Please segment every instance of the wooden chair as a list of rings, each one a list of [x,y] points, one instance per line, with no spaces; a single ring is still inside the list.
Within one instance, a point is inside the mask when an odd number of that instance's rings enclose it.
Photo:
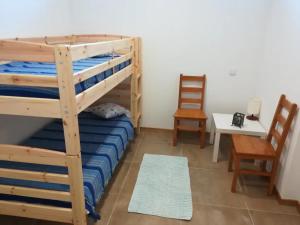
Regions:
[[[290,102],[286,99],[285,95],[281,95],[270,129],[268,135],[266,139],[262,139],[255,137],[236,134],[232,134],[233,147],[229,162],[228,170],[232,172],[232,164],[234,160],[235,169],[232,184],[231,191],[236,193],[236,185],[239,174],[247,174],[252,175],[265,176],[270,178],[268,190],[268,194],[271,195],[273,191],[277,169],[279,161],[284,145],[286,139],[294,117],[297,109],[297,105]],[[240,169],[240,161],[245,159],[256,160],[262,160],[262,167],[258,170]],[[272,168],[270,173],[266,169],[266,162],[268,161],[272,162]],[[286,111],[286,116],[283,115],[283,111]]]
[[[178,104],[178,108],[174,115],[174,122],[173,141],[173,145],[176,146],[177,142],[178,131],[192,131],[200,133],[200,137],[201,147],[205,147],[205,139],[206,123],[207,117],[203,111],[204,97],[206,81],[206,75],[200,76],[187,76],[181,74],[180,77],[179,93]],[[198,121],[198,127],[193,126],[181,125],[179,120],[191,120]],[[185,108],[186,105],[195,105],[197,108]],[[194,96],[193,98],[188,96],[186,97],[183,95],[188,94]],[[187,86],[186,83],[190,83],[192,85]],[[195,84],[199,84],[196,87]]]

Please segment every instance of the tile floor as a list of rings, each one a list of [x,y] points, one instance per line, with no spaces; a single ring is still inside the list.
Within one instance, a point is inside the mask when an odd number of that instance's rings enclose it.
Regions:
[[[198,137],[191,134],[180,134],[179,143],[177,147],[172,147],[171,144],[172,133],[168,131],[160,131],[148,129],[143,129],[141,133],[131,145],[108,187],[105,195],[98,207],[98,209],[102,215],[102,219],[96,223],[89,221],[89,225],[158,225],[233,225],[300,225],[300,216],[295,207],[280,205],[274,196],[266,196],[266,184],[264,180],[252,177],[242,177],[239,181],[238,188],[239,192],[235,194],[230,192],[230,188],[232,177],[232,173],[227,173],[227,165],[228,151],[231,145],[229,137],[224,136],[221,140],[221,159],[217,164],[211,162],[212,156],[212,146],[208,145],[205,149],[200,149],[198,143]],[[144,153],[184,156],[188,157],[190,173],[193,204],[193,217],[191,221],[183,221],[163,218],[132,213],[128,213],[127,209],[137,176],[142,158]],[[64,225],[60,223],[49,222],[11,217],[0,216],[0,225]]]

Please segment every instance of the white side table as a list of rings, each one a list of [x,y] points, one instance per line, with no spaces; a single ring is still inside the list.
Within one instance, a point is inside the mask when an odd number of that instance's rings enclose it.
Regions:
[[[214,143],[213,158],[213,162],[217,162],[218,160],[219,147],[220,137],[221,134],[235,134],[233,133],[240,134],[250,135],[264,137],[266,136],[266,131],[263,127],[258,121],[254,121],[248,120],[245,118],[244,122],[244,126],[241,128],[230,125],[232,124],[233,114],[229,114],[213,113],[213,115],[210,134],[210,144]]]

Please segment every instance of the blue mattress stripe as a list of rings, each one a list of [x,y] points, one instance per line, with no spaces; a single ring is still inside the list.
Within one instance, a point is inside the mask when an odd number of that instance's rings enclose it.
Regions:
[[[106,186],[111,178],[112,174],[125,150],[124,148],[133,135],[133,131],[132,124],[128,124],[129,119],[125,116],[109,120],[98,119],[89,113],[84,113],[79,116],[79,130],[91,129],[96,133],[101,133],[104,129],[108,133],[109,129],[100,125],[102,124],[116,126],[112,128],[110,133],[104,135],[94,134],[80,133],[81,137],[82,158],[84,191],[86,204],[87,209],[94,218],[100,218],[95,209],[96,203],[100,200]],[[61,124],[54,122],[35,134],[30,138],[26,140],[23,144],[28,146],[53,149],[60,151],[65,151],[65,145],[63,135]],[[6,168],[55,173],[67,174],[67,167],[40,165],[35,164],[0,161],[0,168]],[[56,184],[33,181],[28,181],[15,179],[1,178],[0,183],[10,185],[65,191],[69,191],[69,185]],[[24,201],[34,203],[39,203],[70,207],[70,204],[65,202],[23,197],[0,194],[0,199]],[[90,118],[93,118],[94,123],[98,123],[96,127],[88,125],[80,125],[80,124]],[[52,126],[56,129],[49,132],[47,129]],[[125,145],[122,144],[122,138],[124,141]]]
[[[103,129],[103,126],[100,131],[100,129],[95,130],[97,129],[94,128],[94,129],[89,126],[81,125],[80,128],[80,134],[97,134],[113,136],[118,137],[120,138],[122,142],[123,148],[125,148],[127,143],[128,137],[127,133],[126,131],[126,136],[122,135],[122,131],[121,133],[120,130],[110,129]],[[43,130],[47,131],[52,132],[60,132],[62,128],[62,124],[60,123],[55,126],[57,124],[51,124],[51,126],[48,126]]]
[[[90,169],[98,171],[101,176],[102,180],[101,181],[103,188],[105,187],[105,181],[104,183],[105,178],[103,172],[100,168],[91,166],[85,166],[84,164],[83,168],[86,169]]]
[[[99,141],[81,141],[81,143],[85,143],[89,144],[90,143],[95,144],[99,144],[112,146],[116,149],[118,149],[118,145],[113,143],[107,143]],[[31,140],[55,140],[55,141],[60,139],[49,138],[45,137],[32,137]],[[34,146],[37,147],[38,147],[38,145]]]
[[[112,160],[109,155],[100,153],[88,153],[84,152],[83,155],[87,155],[94,156],[92,155],[97,156],[102,156],[106,158],[108,160],[110,168],[110,173],[112,176],[113,169]]]
[[[98,204],[96,202],[96,197],[92,184],[88,182],[84,182],[84,186],[88,188],[88,190],[92,196],[92,199],[91,197],[93,204],[94,205]],[[83,168],[85,168],[84,166]]]
[[[22,74],[37,75],[41,76],[43,75],[56,76],[56,65],[53,63],[22,62],[21,62],[10,62],[12,63],[0,65],[0,73],[7,74]],[[29,97],[46,98],[59,99],[59,92],[58,88],[29,87],[25,86],[4,85],[0,85],[0,95],[14,96]],[[75,85],[76,95],[87,89],[102,81],[107,78],[113,74],[113,70],[116,72],[122,69],[131,64],[131,59],[117,65],[112,69],[109,69],[86,80]],[[112,59],[112,55],[106,55],[97,57],[89,58],[73,62],[73,72],[77,72],[107,61]]]

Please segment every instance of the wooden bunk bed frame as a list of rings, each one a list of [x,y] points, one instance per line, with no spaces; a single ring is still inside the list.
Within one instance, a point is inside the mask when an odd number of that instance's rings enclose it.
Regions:
[[[0,40],[0,61],[54,62],[56,66],[57,76],[6,74],[0,74],[0,84],[43,87],[55,87],[59,89],[60,99],[52,99],[25,97],[0,96],[0,114],[54,118],[60,118],[63,122],[66,152],[59,152],[48,149],[34,148],[24,146],[0,144],[0,160],[48,165],[63,166],[68,168],[68,174],[64,175],[60,174],[18,170],[0,168],[0,177],[63,184],[70,185],[70,192],[48,190],[5,185],[0,185],[0,193],[54,200],[58,200],[71,202],[72,208],[66,208],[11,201],[0,200],[0,214],[71,223],[75,225],[87,225],[83,185],[83,179],[78,118],[78,114],[98,100],[118,96],[120,103],[130,107],[134,126],[139,132],[141,114],[140,107],[141,95],[140,91],[141,79],[140,38],[114,35],[71,35],[67,36],[28,38],[19,38],[7,40]],[[74,85],[130,59],[131,59],[131,64],[107,78],[82,92],[76,95]],[[122,55],[105,62],[73,74],[72,61],[114,52]],[[124,91],[127,91],[130,98],[126,97],[122,98]]]

